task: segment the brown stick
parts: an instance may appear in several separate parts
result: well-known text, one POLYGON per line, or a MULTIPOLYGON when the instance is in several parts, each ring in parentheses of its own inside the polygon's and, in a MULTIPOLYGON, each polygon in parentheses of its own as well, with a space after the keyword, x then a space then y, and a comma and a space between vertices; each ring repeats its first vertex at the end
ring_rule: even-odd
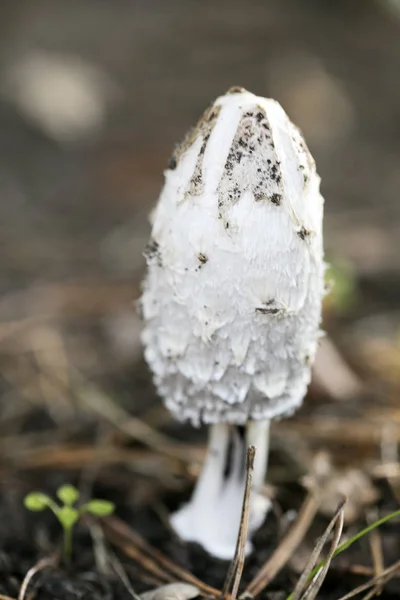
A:
POLYGON ((250 499, 252 479, 252 475, 254 468, 254 460, 256 452, 256 448, 253 446, 249 446, 247 454, 246 475, 246 481, 241 518, 238 540, 236 552, 237 552, 237 566, 231 594, 232 600, 236 600, 241 579, 244 567, 245 557, 245 551, 248 532, 248 527, 250 504, 250 499))
POLYGON ((290 600, 315 600, 320 588, 323 583, 340 540, 344 523, 344 505, 347 499, 344 499, 339 505, 334 515, 324 533, 319 540, 314 550, 311 555, 294 591, 290 596, 290 600), (329 537, 331 532, 335 527, 335 531, 329 552, 325 560, 325 564, 320 568, 309 583, 310 576, 323 548, 329 537))
POLYGON ((128 555, 136 560, 148 570, 150 569, 153 574, 163 578, 165 582, 180 581, 184 581, 197 587, 206 595, 216 597, 220 597, 220 591, 208 585, 194 576, 190 572, 173 562, 161 552, 146 542, 138 533, 133 530, 125 523, 116 517, 108 517, 103 521, 104 531, 106 536, 111 542, 119 547, 128 555))
POLYGON ((250 504, 250 499, 252 480, 252 475, 254 467, 254 460, 257 449, 253 446, 249 446, 247 451, 246 472, 246 476, 245 485, 239 530, 237 540, 234 557, 229 568, 222 591, 221 598, 225 600, 229 597, 229 590, 233 580, 231 600, 236 600, 237 595, 243 571, 245 559, 245 550, 247 539, 250 504))
POLYGON ((25 576, 20 588, 18 596, 18 600, 24 600, 29 584, 34 576, 41 571, 47 568, 54 568, 58 561, 58 555, 52 555, 54 556, 44 558, 40 560, 32 567, 28 571, 25 576))
POLYGON ((261 592, 276 575, 287 562, 303 539, 311 524, 317 512, 320 503, 319 499, 314 493, 310 493, 306 498, 300 510, 298 519, 283 539, 278 547, 248 586, 242 596, 244 598, 249 595, 255 597, 261 592))
POLYGON ((398 561, 386 569, 379 575, 373 578, 368 582, 359 586, 347 594, 341 597, 339 600, 348 600, 351 598, 372 587, 375 587, 378 583, 382 582, 386 583, 397 574, 400 570, 400 561, 398 561))

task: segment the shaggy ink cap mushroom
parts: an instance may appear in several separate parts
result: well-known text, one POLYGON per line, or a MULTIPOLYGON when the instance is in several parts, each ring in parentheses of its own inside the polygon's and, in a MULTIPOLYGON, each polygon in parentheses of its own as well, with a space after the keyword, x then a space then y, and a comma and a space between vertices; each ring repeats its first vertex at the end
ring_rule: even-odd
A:
POLYGON ((171 517, 172 524, 182 538, 200 543, 213 555, 229 559, 234 552, 244 485, 246 444, 254 444, 257 448, 250 515, 249 537, 261 525, 269 504, 259 493, 266 472, 270 420, 292 414, 305 397, 318 339, 324 283, 323 239, 322 234, 323 203, 314 161, 301 134, 276 101, 256 96, 240 88, 233 88, 227 94, 218 98, 176 150, 165 173, 165 184, 152 217, 152 231, 146 254, 148 268, 141 302, 145 324, 142 336, 146 359, 153 373, 156 386, 167 407, 178 420, 211 425, 209 451, 191 501, 171 517))

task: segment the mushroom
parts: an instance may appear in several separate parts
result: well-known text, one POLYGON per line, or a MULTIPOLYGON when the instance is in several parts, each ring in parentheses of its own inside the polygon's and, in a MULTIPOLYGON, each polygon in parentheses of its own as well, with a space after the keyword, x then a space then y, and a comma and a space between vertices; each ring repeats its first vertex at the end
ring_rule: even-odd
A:
POLYGON ((210 425, 210 438, 207 456, 190 501, 171 516, 171 524, 182 539, 199 543, 213 556, 228 560, 234 553, 245 479, 245 456, 248 443, 257 447, 249 521, 247 552, 251 552, 251 536, 263 522, 270 503, 261 493, 267 467, 270 420, 293 414, 305 397, 320 331, 321 305, 324 289, 324 270, 322 234, 323 203, 314 161, 301 135, 277 101, 256 96, 241 88, 233 88, 214 102, 176 150, 165 173, 165 184, 152 217, 152 234, 145 253, 148 267, 141 300, 144 324, 142 337, 146 359, 152 371, 158 392, 177 420, 210 425))

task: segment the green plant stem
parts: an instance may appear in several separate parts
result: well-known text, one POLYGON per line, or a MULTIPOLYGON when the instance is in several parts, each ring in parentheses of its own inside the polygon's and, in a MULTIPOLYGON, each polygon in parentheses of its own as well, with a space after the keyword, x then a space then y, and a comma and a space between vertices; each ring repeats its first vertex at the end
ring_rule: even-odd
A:
MULTIPOLYGON (((397 517, 400 516, 400 509, 399 509, 371 524, 353 536, 353 537, 339 545, 334 553, 332 559, 338 555, 349 548, 356 541, 380 526, 397 517)), ((314 567, 309 576, 307 581, 311 581, 319 571, 326 563, 326 559, 324 559, 314 567)), ((292 595, 291 593, 285 600, 292 600, 292 595)))
POLYGON ((71 560, 72 548, 72 527, 64 527, 64 558, 67 565, 69 565, 71 560))
POLYGON ((56 502, 55 502, 50 498, 48 498, 47 503, 48 506, 52 511, 55 515, 57 517, 60 508, 56 502))

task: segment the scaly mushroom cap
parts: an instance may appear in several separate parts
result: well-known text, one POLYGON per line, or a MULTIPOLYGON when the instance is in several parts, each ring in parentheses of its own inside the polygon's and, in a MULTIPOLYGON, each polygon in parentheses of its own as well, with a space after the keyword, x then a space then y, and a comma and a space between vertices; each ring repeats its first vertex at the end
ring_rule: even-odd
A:
POLYGON ((234 88, 214 102, 174 154, 165 175, 165 184, 152 217, 152 235, 146 251, 148 270, 141 302, 145 324, 143 335, 146 359, 153 372, 158 392, 177 419, 190 421, 194 424, 224 422, 243 424, 250 420, 270 419, 291 413, 300 405, 306 392, 319 334, 324 272, 322 237, 323 200, 314 161, 300 133, 276 101, 256 96, 240 88, 234 88))

